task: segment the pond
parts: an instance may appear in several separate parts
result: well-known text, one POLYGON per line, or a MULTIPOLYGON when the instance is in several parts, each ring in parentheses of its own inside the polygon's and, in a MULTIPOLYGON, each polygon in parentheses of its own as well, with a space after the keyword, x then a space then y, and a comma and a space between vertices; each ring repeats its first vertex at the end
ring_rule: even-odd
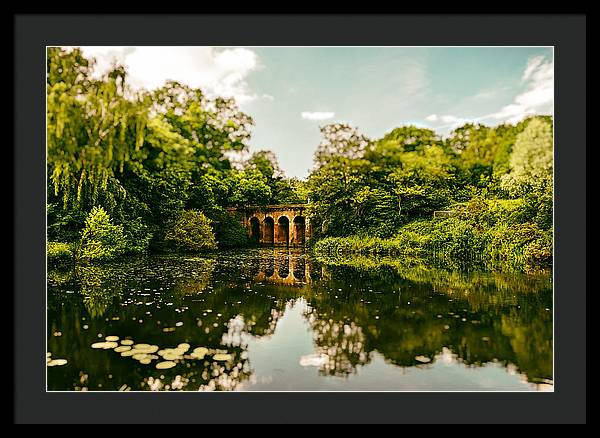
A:
POLYGON ((405 264, 396 259, 373 259, 357 257, 345 260, 318 259, 302 249, 269 248, 223 251, 205 256, 145 256, 105 265, 70 268, 49 268, 47 308, 47 390, 56 391, 236 390, 243 391, 553 391, 552 276, 450 271, 405 264))

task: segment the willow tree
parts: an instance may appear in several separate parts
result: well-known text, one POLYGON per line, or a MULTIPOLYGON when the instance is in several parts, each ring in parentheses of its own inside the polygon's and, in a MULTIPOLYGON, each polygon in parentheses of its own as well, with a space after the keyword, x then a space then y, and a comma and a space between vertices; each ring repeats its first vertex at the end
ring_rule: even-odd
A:
POLYGON ((239 110, 233 99, 208 98, 199 90, 171 81, 158 89, 134 91, 128 85, 125 67, 116 64, 105 74, 97 74, 94 59, 86 59, 79 49, 69 50, 51 47, 48 51, 47 102, 48 222, 50 235, 69 241, 77 237, 87 213, 95 206, 102 206, 118 224, 122 224, 129 241, 128 247, 143 252, 151 236, 160 239, 167 224, 184 209, 219 210, 228 204, 228 185, 222 183, 233 170, 230 155, 246 151, 252 119, 239 110), (69 229, 69 233, 55 231, 69 229))

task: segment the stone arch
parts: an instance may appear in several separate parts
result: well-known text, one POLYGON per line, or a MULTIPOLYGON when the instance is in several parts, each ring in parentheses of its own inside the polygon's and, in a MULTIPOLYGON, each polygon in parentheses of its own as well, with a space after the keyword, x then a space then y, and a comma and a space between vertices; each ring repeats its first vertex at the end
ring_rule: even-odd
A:
POLYGON ((277 229, 275 235, 275 242, 283 244, 288 245, 290 241, 290 221, 288 217, 282 214, 278 219, 277 224, 277 229))
POLYGON ((300 215, 294 216, 293 222, 292 243, 299 245, 304 245, 306 238, 306 218, 300 215))
POLYGON ((271 216, 267 216, 263 221, 263 228, 262 237, 263 237, 262 241, 265 243, 274 243, 275 239, 275 225, 274 220, 271 216))
POLYGON ((261 238, 260 221, 256 216, 254 216, 250 218, 249 223, 250 227, 249 228, 249 232, 250 230, 249 236, 252 241, 257 243, 260 242, 261 238))

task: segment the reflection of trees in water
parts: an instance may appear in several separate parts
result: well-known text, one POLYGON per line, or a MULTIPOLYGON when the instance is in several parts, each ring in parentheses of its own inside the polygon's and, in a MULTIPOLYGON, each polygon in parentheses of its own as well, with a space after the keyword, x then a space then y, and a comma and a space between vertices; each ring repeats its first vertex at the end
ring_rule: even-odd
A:
POLYGON ((322 357, 326 358, 320 368, 320 373, 328 375, 346 375, 356 372, 357 367, 369 363, 370 359, 370 352, 365 350, 365 346, 366 338, 362 327, 357 325, 353 322, 347 323, 343 321, 335 321, 332 319, 321 319, 313 312, 307 314, 307 318, 314 332, 314 340, 316 347, 316 353, 322 357))
POLYGON ((513 363, 531 380, 552 378, 552 311, 551 287, 542 278, 493 274, 469 274, 419 268, 411 269, 383 263, 362 266, 360 258, 352 265, 315 263, 297 251, 276 249, 255 251, 241 257, 236 253, 216 259, 208 258, 155 257, 116 264, 90 266, 70 274, 49 272, 48 333, 61 329, 63 336, 56 338, 49 334, 49 350, 58 357, 68 357, 70 366, 51 370, 54 376, 64 373, 62 378, 49 379, 49 389, 66 389, 84 386, 80 372, 91 376, 106 389, 117 389, 126 382, 133 389, 233 389, 252 374, 244 340, 245 336, 271 336, 290 301, 302 296, 308 303, 307 320, 313 329, 316 353, 328 355, 320 371, 327 375, 348 375, 370 361, 376 350, 388 361, 400 366, 417 366, 417 355, 432 358, 449 348, 464 363, 475 367, 498 358, 504 365, 513 363), (117 317, 117 334, 128 333, 137 341, 171 348, 182 342, 214 349, 224 348, 233 356, 231 362, 187 361, 169 370, 157 370, 151 365, 139 365, 111 351, 91 350, 90 344, 97 341, 96 333, 111 334, 104 320, 117 317), (96 329, 87 331, 81 328, 91 320, 86 316, 95 316, 96 329), (289 284, 279 274, 282 261, 287 264, 289 284), (174 327, 178 321, 185 323, 170 333, 163 333, 162 327, 174 327), (81 291, 80 295, 63 295, 66 288, 81 291), (269 280, 265 275, 269 270, 279 278, 269 280), (126 376, 126 380, 118 381, 117 376, 126 376), (306 278, 297 281, 303 271, 306 278), (160 286, 160 295, 153 291, 160 286))
POLYGON ((188 272, 186 276, 182 278, 178 278, 173 287, 173 292, 177 295, 183 296, 188 295, 196 295, 205 291, 206 288, 211 285, 212 279, 212 274, 216 263, 214 259, 202 259, 187 259, 188 263, 193 263, 193 268, 188 272))
POLYGON ((80 292, 83 297, 83 302, 88 313, 93 318, 98 318, 103 316, 115 297, 120 296, 122 291, 122 285, 115 283, 111 287, 107 283, 113 273, 111 269, 108 269, 101 266, 89 265, 84 265, 80 266, 76 266, 74 270, 74 275, 80 286, 80 292))
POLYGON ((211 278, 216 262, 210 259, 188 259, 165 257, 139 261, 121 265, 97 265, 82 267, 71 273, 71 283, 64 282, 49 294, 49 311, 48 318, 49 336, 48 349, 56 355, 69 358, 69 367, 51 369, 50 389, 87 389, 116 390, 125 384, 134 390, 147 389, 200 389, 231 390, 251 375, 246 352, 240 346, 228 345, 225 351, 221 341, 227 328, 225 323, 244 309, 252 322, 254 331, 271 330, 272 321, 262 315, 271 315, 272 304, 267 297, 244 294, 241 289, 233 293, 223 284, 214 291, 211 278), (187 359, 170 370, 155 370, 156 360, 147 366, 113 351, 92 349, 91 344, 110 334, 132 337, 136 343, 146 343, 164 348, 174 348, 178 343, 187 342, 194 348, 200 346, 232 355, 230 361, 213 361, 208 354, 205 360, 187 359), (80 294, 65 295, 72 299, 68 306, 54 305, 65 301, 63 286, 79 290, 80 294), (184 323, 171 332, 164 332, 163 327, 175 327, 178 321, 184 323), (57 329, 62 331, 62 337, 51 336, 57 329), (101 315, 107 318, 88 318, 101 315))
POLYGON ((331 354, 329 362, 322 368, 322 372, 335 375, 345 375, 355 371, 357 367, 368 362, 373 351, 379 351, 388 361, 401 366, 413 366, 420 363, 416 356, 425 356, 432 359, 446 347, 456 353, 458 360, 468 365, 477 366, 496 360, 505 365, 512 363, 531 380, 552 378, 552 342, 551 291, 548 287, 547 279, 515 276, 512 289, 509 276, 494 274, 443 273, 439 271, 407 270, 399 272, 388 266, 376 265, 375 271, 340 264, 324 268, 321 282, 311 284, 312 293, 309 300, 311 310, 307 317, 315 333, 315 342, 319 353, 331 354), (361 331, 349 331, 346 327, 358 327, 361 331), (358 346, 363 350, 357 354, 358 346))

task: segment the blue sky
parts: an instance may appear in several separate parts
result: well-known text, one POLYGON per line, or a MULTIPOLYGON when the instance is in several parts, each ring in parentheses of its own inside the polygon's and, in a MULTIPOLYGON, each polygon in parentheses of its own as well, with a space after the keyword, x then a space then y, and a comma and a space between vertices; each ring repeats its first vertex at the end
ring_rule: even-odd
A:
POLYGON ((345 122, 357 127, 364 134, 376 138, 401 125, 412 124, 431 128, 443 136, 460 124, 471 121, 493 125, 506 121, 515 122, 530 114, 551 114, 553 107, 553 48, 505 47, 472 48, 424 47, 254 47, 220 48, 199 47, 83 47, 84 53, 96 57, 99 71, 115 58, 127 66, 132 85, 153 89, 168 79, 174 79, 203 89, 207 94, 232 96, 238 101, 240 108, 254 118, 255 125, 249 150, 270 149, 276 153, 282 168, 288 176, 306 177, 313 163, 313 153, 320 141, 319 127, 326 123, 345 122))

